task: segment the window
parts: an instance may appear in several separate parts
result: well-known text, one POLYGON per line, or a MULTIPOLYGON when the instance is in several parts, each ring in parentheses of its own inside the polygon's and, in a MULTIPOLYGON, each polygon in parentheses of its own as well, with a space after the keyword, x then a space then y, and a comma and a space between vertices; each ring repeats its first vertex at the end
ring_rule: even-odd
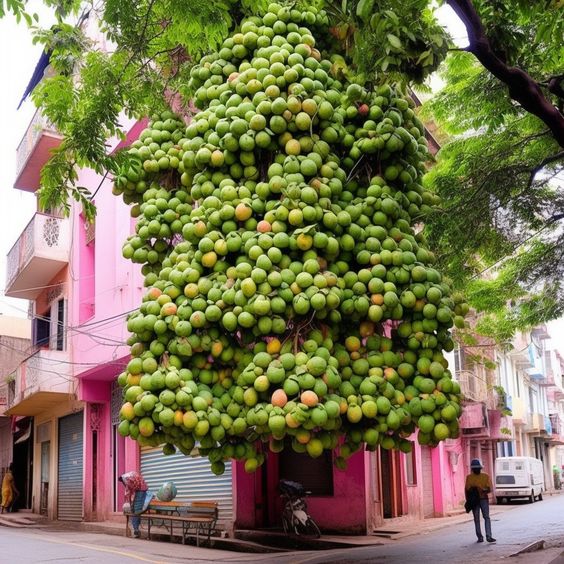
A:
POLYGON ((508 485, 515 484, 515 476, 509 475, 511 476, 499 476, 499 474, 496 478, 496 484, 499 485, 508 485))
POLYGON ((51 309, 48 309, 44 314, 33 318, 32 333, 33 345, 40 347, 48 347, 50 342, 51 309))
POLYGON ((42 314, 36 314, 32 323, 32 341, 35 346, 56 350, 63 351, 65 347, 66 315, 66 305, 64 297, 51 302, 51 306, 47 311, 42 314))
POLYGON ((464 369, 464 355, 463 350, 459 347, 457 346, 454 350, 453 352, 454 356, 454 366, 455 372, 459 372, 464 369))
POLYGON ((405 455, 406 480, 408 486, 417 486, 416 464, 415 455, 415 451, 413 450, 405 455))
POLYGON ((59 299, 57 303, 57 324, 55 333, 56 337, 55 349, 60 351, 64 350, 64 340, 65 328, 65 299, 59 299))
POLYGON ((297 453, 291 449, 286 449, 280 454, 279 461, 279 475, 280 479, 292 480, 301 483, 304 487, 306 491, 310 491, 313 496, 333 496, 333 467, 332 456, 330 452, 326 451, 319 457, 314 459, 303 453, 297 453))

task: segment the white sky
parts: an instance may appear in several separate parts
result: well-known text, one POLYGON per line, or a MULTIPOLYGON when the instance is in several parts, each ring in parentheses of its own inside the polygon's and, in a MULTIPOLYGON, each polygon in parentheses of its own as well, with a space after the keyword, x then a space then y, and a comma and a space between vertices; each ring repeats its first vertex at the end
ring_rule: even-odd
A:
MULTIPOLYGON (((3 130, 0 136, 0 192, 1 196, 0 217, 1 234, 0 239, 0 288, 4 288, 6 276, 6 255, 32 217, 36 207, 34 194, 14 189, 16 153, 16 149, 35 111, 33 104, 29 99, 16 111, 19 101, 31 77, 42 50, 40 46, 33 46, 31 33, 24 23, 17 24, 11 15, 0 19, 0 74, 3 78, 4 85, 0 91, 0 121, 3 130)), ((3 290, 0 299, 0 313, 23 317, 27 314, 28 301, 4 297, 3 290)), ((30 0, 27 11, 40 13, 40 22, 47 13, 39 0, 30 0)))
MULTIPOLYGON (((16 149, 35 111, 33 104, 29 99, 16 111, 18 103, 32 74, 41 52, 41 47, 32 45, 32 34, 22 22, 18 26, 13 17, 8 16, 0 19, 0 66, 0 74, 3 78, 4 87, 0 89, 0 121, 2 128, 0 139, 0 192, 1 196, 0 217, 1 234, 0 239, 0 287, 4 288, 6 275, 6 261, 5 257, 31 218, 36 207, 34 194, 14 189, 16 149)), ((443 6, 439 11, 439 20, 447 26, 456 43, 461 47, 467 45, 467 38, 464 26, 448 6, 443 6)), ((28 301, 4 297, 3 290, 0 299, 0 314, 26 317, 28 301)), ((564 319, 549 324, 549 330, 559 349, 564 355, 564 319)), ((45 26, 52 22, 48 10, 44 8, 41 0, 28 0, 28 11, 39 13, 40 23, 45 26)))

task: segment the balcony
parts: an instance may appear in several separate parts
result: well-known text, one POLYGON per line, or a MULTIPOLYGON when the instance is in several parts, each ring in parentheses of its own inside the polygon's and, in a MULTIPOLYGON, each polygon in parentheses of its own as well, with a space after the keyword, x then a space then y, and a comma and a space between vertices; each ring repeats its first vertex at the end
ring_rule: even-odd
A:
POLYGON ((562 419, 559 414, 550 414, 549 416, 551 427, 551 432, 549 438, 552 445, 564 445, 564 423, 562 419))
POLYGON ((10 382, 6 382, 0 385, 0 416, 4 415, 10 400, 10 398, 13 394, 10 393, 10 382))
POLYGON ((513 425, 509 417, 503 416, 501 410, 497 409, 489 409, 482 403, 472 403, 464 406, 459 422, 462 434, 465 438, 499 440, 509 440, 513 435, 513 425))
POLYGON ((19 366, 16 372, 13 395, 9 395, 5 415, 34 416, 43 411, 50 409, 74 396, 74 384, 71 373, 71 364, 67 362, 69 354, 63 351, 41 350, 29 358, 19 366))
POLYGON ((459 422, 461 431, 464 437, 475 438, 488 438, 490 435, 488 411, 483 403, 472 403, 464 406, 459 422))
POLYGON ((514 436, 514 429, 511 417, 503 414, 501 410, 497 409, 488 409, 488 417, 490 433, 489 439, 502 440, 511 440, 514 436))
POLYGON ((553 370, 551 369, 545 369, 544 374, 542 379, 538 380, 537 381, 538 384, 542 386, 551 387, 556 386, 556 383, 553 370))
POLYGON ((525 426, 529 424, 530 418, 527 408, 524 401, 518 397, 514 397, 512 401, 512 410, 513 424, 517 426, 525 426))
POLYGON ((529 421, 524 430, 528 433, 534 433, 538 434, 543 433, 544 435, 547 431, 547 428, 544 414, 538 413, 532 413, 529 419, 529 421))
POLYGON ((547 391, 547 397, 550 402, 556 403, 560 401, 564 400, 564 390, 556 386, 552 386, 554 387, 549 387, 547 391))
POLYGON ((476 402, 486 402, 489 398, 488 388, 486 380, 478 376, 475 372, 467 370, 456 371, 455 379, 459 382, 462 394, 465 400, 476 402))
POLYGON ((519 369, 528 371, 530 369, 534 369, 535 367, 534 359, 530 351, 531 344, 526 347, 521 349, 515 349, 509 353, 510 357, 512 358, 515 363, 516 367, 519 369))
POLYGON ((50 157, 52 150, 60 145, 62 137, 38 110, 34 115, 16 151, 16 179, 14 183, 15 188, 27 191, 35 192, 40 186, 40 174, 43 167, 50 157))
POLYGON ((41 287, 47 285, 60 270, 68 263, 70 246, 70 224, 68 219, 41 213, 36 213, 7 255, 7 274, 5 296, 34 300, 41 291, 41 287))

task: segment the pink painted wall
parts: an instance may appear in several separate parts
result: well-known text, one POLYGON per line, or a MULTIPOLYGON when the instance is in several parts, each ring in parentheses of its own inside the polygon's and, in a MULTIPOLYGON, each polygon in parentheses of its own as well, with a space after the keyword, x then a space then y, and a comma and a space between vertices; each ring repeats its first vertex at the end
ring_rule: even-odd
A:
MULTIPOLYGON (((103 520, 114 516, 114 459, 110 404, 110 385, 128 361, 129 349, 125 342, 129 335, 126 328, 126 315, 140 305, 144 281, 138 266, 122 258, 121 248, 133 229, 128 206, 111 192, 112 180, 103 178, 90 170, 84 170, 79 173, 78 183, 89 188, 94 193, 97 212, 94 243, 87 245, 84 219, 79 206, 73 206, 71 213, 72 242, 67 293, 69 327, 67 345, 78 381, 78 398, 86 402, 84 438, 84 507, 86 520, 103 520), (99 417, 92 419, 93 403, 99 417), (94 447, 94 435, 98 443, 94 447), (97 426, 95 435, 93 424, 97 426)), ((119 472, 139 468, 139 449, 136 442, 119 440, 119 472)), ((132 122, 128 126, 129 143, 137 137, 142 128, 132 122)), ((110 150, 118 145, 117 139, 110 143, 110 150)), ((123 487, 118 492, 118 498, 123 499, 123 487)))
POLYGON ((366 477, 364 452, 358 452, 349 459, 347 471, 341 471, 334 468, 333 472, 334 486, 334 495, 330 497, 313 497, 308 499, 308 507, 312 516, 323 530, 331 532, 366 534, 367 530, 366 498, 365 483, 366 477))
POLYGON ((107 381, 99 380, 83 379, 79 380, 78 399, 90 403, 108 403, 110 399, 109 383, 107 381))
MULTIPOLYGON (((128 347, 124 344, 129 335, 126 329, 125 315, 139 306, 142 297, 143 281, 139 265, 135 265, 122 257, 122 245, 131 233, 130 209, 121 199, 112 194, 112 180, 103 178, 90 170, 84 170, 79 173, 78 183, 96 192, 95 201, 97 212, 95 231, 95 256, 92 257, 93 246, 86 244, 84 224, 79 207, 72 208, 72 226, 73 240, 71 262, 72 297, 69 301, 69 319, 73 328, 71 332, 73 360, 77 364, 75 374, 79 378, 86 374, 91 377, 91 368, 108 363, 114 366, 115 373, 106 377, 111 378, 118 374, 128 353, 128 347), (85 320, 87 305, 92 302, 93 316, 85 320)), ((130 123, 130 129, 138 132, 135 123, 130 123)))
POLYGON ((242 463, 234 462, 232 466, 233 478, 233 504, 235 517, 235 521, 234 525, 235 529, 250 529, 256 527, 255 514, 256 509, 255 492, 255 484, 256 478, 255 474, 246 473, 242 463))
POLYGON ((80 276, 78 282, 79 291, 78 295, 79 299, 79 323, 83 324, 94 316, 95 310, 95 292, 96 288, 95 281, 95 240, 87 244, 87 229, 89 225, 84 215, 80 213, 79 218, 80 227, 79 230, 79 246, 81 250, 79 258, 79 268, 80 276))
POLYGON ((463 506, 464 500, 464 484, 466 475, 468 472, 468 464, 465 455, 463 442, 461 438, 455 440, 451 440, 448 444, 442 443, 432 450, 433 480, 434 505, 436 516, 444 516, 450 511, 459 509, 463 506))

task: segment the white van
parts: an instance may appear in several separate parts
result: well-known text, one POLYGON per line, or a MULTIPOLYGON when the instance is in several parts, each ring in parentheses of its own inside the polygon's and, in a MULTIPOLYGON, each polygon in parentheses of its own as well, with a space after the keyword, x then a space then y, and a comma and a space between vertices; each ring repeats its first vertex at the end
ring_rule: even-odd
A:
POLYGON ((535 497, 542 501, 542 494, 545 489, 544 478, 543 465, 541 461, 535 458, 514 456, 512 457, 501 457, 496 459, 495 464, 495 495, 498 504, 513 498, 528 498, 531 503, 535 502, 535 497))

